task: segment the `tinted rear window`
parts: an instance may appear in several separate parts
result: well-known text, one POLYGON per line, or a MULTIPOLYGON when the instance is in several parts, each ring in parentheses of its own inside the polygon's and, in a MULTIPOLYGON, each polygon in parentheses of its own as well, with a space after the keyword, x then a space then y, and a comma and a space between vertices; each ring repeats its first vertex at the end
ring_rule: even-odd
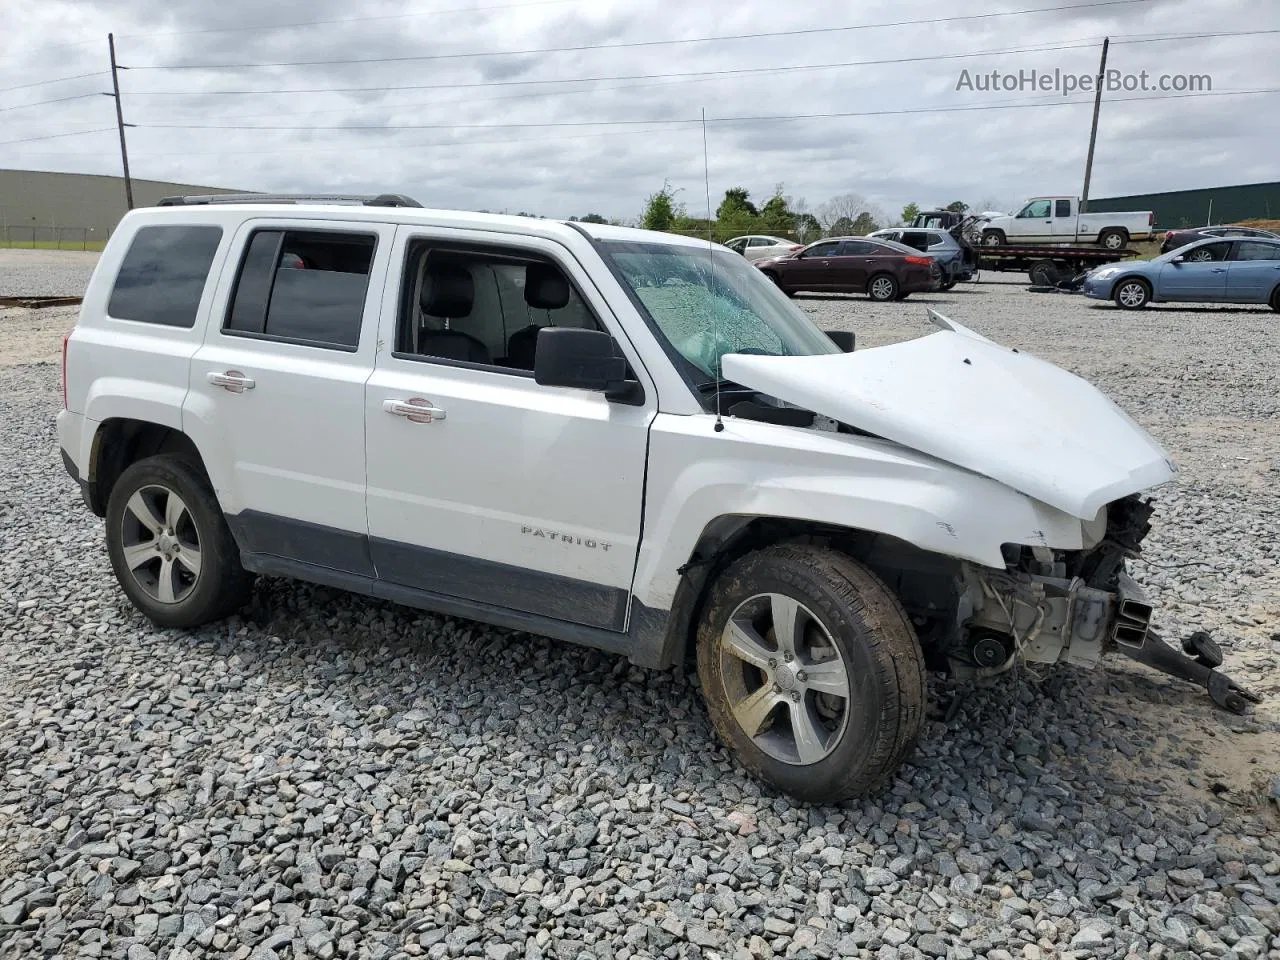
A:
POLYGON ((141 322, 188 328, 193 326, 212 262, 222 236, 222 228, 210 225, 144 226, 137 231, 123 260, 108 303, 107 312, 111 317, 141 322))
POLYGON ((224 330, 229 333, 249 334, 318 346, 353 349, 358 345, 372 258, 376 243, 375 236, 334 232, 266 230, 254 234, 244 256, 224 330))

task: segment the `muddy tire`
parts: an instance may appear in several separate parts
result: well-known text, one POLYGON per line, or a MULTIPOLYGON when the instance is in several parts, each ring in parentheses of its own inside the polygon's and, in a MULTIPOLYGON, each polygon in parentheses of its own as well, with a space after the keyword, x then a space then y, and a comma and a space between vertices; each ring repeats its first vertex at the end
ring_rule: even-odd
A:
POLYGON ((189 629, 228 616, 249 602, 253 579, 240 565, 239 552, 210 484, 199 467, 181 456, 165 454, 142 459, 126 469, 112 488, 105 517, 107 550, 115 576, 132 603, 156 625, 189 629))
POLYGON ((885 786, 919 738, 926 702, 925 667, 917 635, 899 601, 883 582, 861 564, 834 550, 806 545, 778 545, 749 554, 729 566, 714 583, 698 627, 697 667, 704 698, 717 734, 750 773, 802 802, 829 803, 876 792, 885 786))

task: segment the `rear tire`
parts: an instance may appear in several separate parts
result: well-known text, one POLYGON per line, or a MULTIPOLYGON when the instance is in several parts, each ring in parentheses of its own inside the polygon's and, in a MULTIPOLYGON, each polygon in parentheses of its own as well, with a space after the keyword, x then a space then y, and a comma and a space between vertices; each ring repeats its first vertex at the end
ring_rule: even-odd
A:
POLYGON ((132 603, 155 624, 165 627, 192 628, 226 617, 248 603, 254 578, 240 566, 239 551, 211 486, 199 467, 179 455, 163 454, 137 461, 123 472, 112 488, 105 517, 108 556, 119 584, 132 603))
POLYGON ((1126 245, 1129 238, 1125 230, 1113 228, 1104 230, 1099 235, 1098 240, 1098 244, 1108 250, 1122 250, 1126 245))
POLYGON ((1280 286, 1277 286, 1275 290, 1273 290, 1269 303, 1272 309, 1280 313, 1280 286))
POLYGON ((716 732, 751 773, 798 800, 811 803, 831 803, 877 791, 887 783, 920 736, 926 699, 924 659, 917 635, 899 601, 878 577, 848 556, 829 549, 807 545, 779 545, 751 553, 729 566, 713 585, 698 630, 697 666, 703 694, 716 732))
POLYGON ((1034 286, 1054 286, 1057 281, 1057 269, 1051 260, 1040 260, 1032 264, 1028 271, 1029 278, 1034 286))
POLYGON ((1151 289, 1147 282, 1139 278, 1129 277, 1119 281, 1114 288, 1113 297, 1117 306, 1123 309, 1134 310, 1145 308, 1149 304, 1151 296, 1151 289))
POLYGON ((874 275, 869 279, 866 290, 867 295, 873 300, 879 302, 889 302, 899 298, 900 288, 897 279, 888 273, 879 273, 874 275))

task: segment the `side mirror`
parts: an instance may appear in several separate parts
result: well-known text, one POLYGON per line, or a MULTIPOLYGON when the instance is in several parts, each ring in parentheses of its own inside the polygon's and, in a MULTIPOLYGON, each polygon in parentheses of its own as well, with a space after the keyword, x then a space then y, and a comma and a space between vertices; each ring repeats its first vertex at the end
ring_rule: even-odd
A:
POLYGON ((855 347, 855 333, 852 331, 824 331, 825 335, 844 352, 849 353, 854 351, 855 347))
POLYGON ((546 327, 539 331, 536 345, 534 375, 535 382, 541 385, 576 388, 604 393, 610 399, 626 400, 638 392, 639 383, 627 379, 627 362, 617 351, 613 339, 607 332, 574 328, 560 328, 546 327))

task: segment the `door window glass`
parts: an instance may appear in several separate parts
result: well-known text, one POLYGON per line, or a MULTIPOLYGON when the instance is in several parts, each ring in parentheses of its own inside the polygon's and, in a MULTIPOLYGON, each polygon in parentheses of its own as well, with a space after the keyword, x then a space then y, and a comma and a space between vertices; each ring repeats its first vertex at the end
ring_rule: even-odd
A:
POLYGON ((429 360, 479 365, 507 372, 533 372, 538 334, 545 326, 600 330, 604 329, 563 269, 546 256, 513 248, 460 249, 434 245, 426 239, 412 242, 407 252, 396 338, 396 356, 405 359, 429 360))
POLYGON ((1037 218, 1044 219, 1050 217, 1050 200, 1042 200, 1034 201, 1025 206, 1018 216, 1020 218, 1037 218))
POLYGON ((1055 200, 1055 217, 1062 218, 1069 218, 1071 215, 1071 204, 1070 200, 1064 199, 1055 200))
POLYGON ((1280 245, 1263 243, 1252 241, 1243 241, 1238 243, 1234 259, 1238 261, 1249 260, 1275 260, 1280 259, 1280 245))
POLYGON ((323 231, 293 231, 265 230, 254 233, 243 257, 224 331, 229 334, 255 336, 316 346, 354 350, 358 343, 366 301, 370 269, 376 244, 376 236, 323 231))
POLYGON ((804 258, 818 258, 835 256, 838 248, 838 242, 834 241, 830 241, 816 244, 805 251, 803 255, 804 258))

